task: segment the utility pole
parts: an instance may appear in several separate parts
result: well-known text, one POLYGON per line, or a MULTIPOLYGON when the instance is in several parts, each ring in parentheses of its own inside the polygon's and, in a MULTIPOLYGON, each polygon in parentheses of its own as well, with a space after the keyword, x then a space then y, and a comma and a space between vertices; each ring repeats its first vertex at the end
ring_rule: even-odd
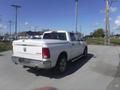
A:
MULTIPOLYGON (((2 36, 2 26, 0 26, 0 36, 2 36)), ((2 21, 1 16, 3 15, 0 15, 0 24, 3 24, 1 23, 2 21)))
POLYGON ((109 7, 110 9, 109 4, 109 0, 106 0, 106 11, 105 9, 106 13, 106 17, 105 22, 106 22, 105 29, 105 45, 110 44, 110 34, 109 36, 110 32, 110 28, 109 17, 109 7))
POLYGON ((12 22, 13 21, 9 20, 9 28, 10 26, 9 31, 10 31, 9 34, 11 38, 11 30, 12 22))
POLYGON ((82 37, 82 26, 80 24, 80 27, 79 32, 80 30, 79 35, 81 39, 82 37))
POLYGON ((17 39, 17 22, 18 24, 17 19, 18 8, 21 8, 21 6, 17 5, 10 5, 15 8, 15 39, 17 39))
POLYGON ((78 31, 78 2, 80 1, 76 0, 75 1, 76 6, 75 11, 75 28, 77 34, 78 31))
POLYGON ((0 22, 2 22, 2 17, 1 19, 2 14, 1 16, 0 14, 0 22))
POLYGON ((105 0, 106 4, 106 10, 105 8, 106 13, 106 17, 105 22, 106 23, 105 28, 105 37, 104 44, 107 45, 108 44, 109 45, 111 40, 111 36, 110 33, 111 35, 110 28, 110 15, 109 17, 110 12, 110 8, 113 2, 116 2, 118 0, 105 0))
POLYGON ((36 25, 34 28, 34 32, 36 32, 38 28, 36 25))

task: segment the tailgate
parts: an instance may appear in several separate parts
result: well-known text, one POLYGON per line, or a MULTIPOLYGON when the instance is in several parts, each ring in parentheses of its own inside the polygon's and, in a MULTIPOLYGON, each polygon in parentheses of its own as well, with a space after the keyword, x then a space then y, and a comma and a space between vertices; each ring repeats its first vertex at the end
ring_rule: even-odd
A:
POLYGON ((21 57, 22 58, 26 58, 38 60, 42 60, 42 45, 39 41, 39 44, 38 41, 34 40, 29 40, 21 41, 23 40, 20 40, 13 42, 13 56, 21 57))

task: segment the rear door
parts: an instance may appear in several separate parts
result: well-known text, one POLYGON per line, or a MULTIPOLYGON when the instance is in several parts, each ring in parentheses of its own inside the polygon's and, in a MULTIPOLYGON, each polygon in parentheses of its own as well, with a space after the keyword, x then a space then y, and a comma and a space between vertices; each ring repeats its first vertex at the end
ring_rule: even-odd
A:
POLYGON ((77 51, 78 55, 79 55, 83 54, 84 46, 82 40, 81 42, 81 38, 79 34, 79 33, 74 34, 76 35, 78 46, 77 45, 78 50, 77 51))
POLYGON ((79 46, 80 46, 78 41, 77 41, 76 37, 74 33, 69 33, 69 34, 71 41, 71 57, 74 58, 78 56, 79 55, 80 55, 78 51, 79 51, 79 46))

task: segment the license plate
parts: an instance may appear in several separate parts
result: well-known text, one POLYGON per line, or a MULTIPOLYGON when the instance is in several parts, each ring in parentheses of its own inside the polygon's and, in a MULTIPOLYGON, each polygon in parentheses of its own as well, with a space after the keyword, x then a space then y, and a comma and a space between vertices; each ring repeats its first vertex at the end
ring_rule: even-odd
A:
POLYGON ((26 64, 30 63, 30 60, 28 59, 20 58, 19 61, 21 63, 26 64))

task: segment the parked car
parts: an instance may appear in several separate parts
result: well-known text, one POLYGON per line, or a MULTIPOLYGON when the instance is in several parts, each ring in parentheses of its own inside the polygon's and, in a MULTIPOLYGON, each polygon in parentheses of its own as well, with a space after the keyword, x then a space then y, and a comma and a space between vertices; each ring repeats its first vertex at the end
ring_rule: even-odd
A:
POLYGON ((12 59, 15 64, 18 64, 29 67, 35 67, 39 68, 48 69, 54 68, 56 71, 61 73, 66 71, 67 67, 67 65, 68 61, 75 60, 79 60, 77 59, 83 56, 87 56, 88 49, 86 43, 84 41, 80 41, 78 38, 76 33, 64 31, 48 31, 43 33, 42 39, 25 39, 13 41, 13 54, 12 59))

